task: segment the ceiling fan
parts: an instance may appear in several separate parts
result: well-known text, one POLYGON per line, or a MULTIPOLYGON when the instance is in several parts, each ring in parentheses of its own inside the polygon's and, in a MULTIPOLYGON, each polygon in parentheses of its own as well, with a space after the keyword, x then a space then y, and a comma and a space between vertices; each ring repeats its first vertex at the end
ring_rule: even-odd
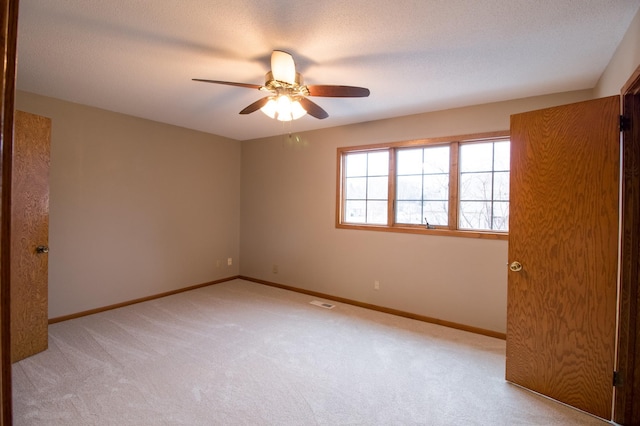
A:
POLYGON ((328 113, 318 105, 307 98, 307 96, 330 97, 367 97, 370 93, 369 89, 360 87, 337 85, 304 85, 302 77, 296 70, 293 58, 289 53, 279 50, 274 50, 271 56, 271 71, 267 72, 264 85, 201 79, 192 79, 196 81, 235 86, 261 90, 270 94, 242 109, 239 114, 251 114, 259 109, 272 118, 282 121, 291 121, 308 114, 318 119, 328 118, 328 113))

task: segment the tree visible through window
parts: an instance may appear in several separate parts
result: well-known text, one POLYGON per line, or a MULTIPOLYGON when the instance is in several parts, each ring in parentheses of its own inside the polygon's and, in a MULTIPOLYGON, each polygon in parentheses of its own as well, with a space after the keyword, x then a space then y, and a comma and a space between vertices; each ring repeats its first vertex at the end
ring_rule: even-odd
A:
POLYGON ((460 149, 460 190, 459 229, 492 230, 507 231, 509 214, 509 180, 510 158, 510 145, 509 141, 483 143, 461 144, 460 149))

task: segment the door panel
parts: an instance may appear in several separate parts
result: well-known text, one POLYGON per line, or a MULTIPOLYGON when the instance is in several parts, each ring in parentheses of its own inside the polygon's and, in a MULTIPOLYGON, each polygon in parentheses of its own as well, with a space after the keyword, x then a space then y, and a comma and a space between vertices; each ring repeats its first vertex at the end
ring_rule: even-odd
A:
POLYGON ((46 349, 48 344, 48 253, 37 253, 37 246, 48 247, 49 179, 50 119, 22 112, 16 110, 13 162, 11 239, 11 325, 12 363, 46 349))
POLYGON ((511 116, 511 203, 509 241, 509 262, 518 261, 524 266, 520 272, 509 271, 507 318, 506 372, 507 380, 603 418, 611 419, 612 381, 615 348, 619 175, 619 97, 615 96, 511 116))

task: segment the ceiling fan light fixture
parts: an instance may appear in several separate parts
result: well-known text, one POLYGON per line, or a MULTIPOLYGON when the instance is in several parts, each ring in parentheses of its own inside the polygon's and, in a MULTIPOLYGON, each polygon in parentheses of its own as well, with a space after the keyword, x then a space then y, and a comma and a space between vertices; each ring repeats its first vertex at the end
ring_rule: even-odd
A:
POLYGON ((298 119, 307 114, 307 111, 305 110, 297 99, 292 100, 288 95, 281 95, 277 97, 270 97, 268 101, 261 109, 262 112, 271 118, 281 121, 290 121, 298 119))
POLYGON ((264 85, 241 83, 217 80, 193 79, 195 81, 256 89, 270 94, 252 103, 239 112, 243 115, 250 114, 260 109, 269 117, 281 121, 290 121, 298 119, 307 114, 318 119, 324 119, 328 118, 328 113, 318 105, 306 97, 310 96, 331 97, 367 97, 370 93, 368 89, 362 87, 335 85, 304 85, 302 76, 296 71, 293 57, 289 53, 278 50, 273 50, 271 58, 271 70, 266 73, 264 85))
POLYGON ((298 100, 294 100, 291 104, 291 115, 293 120, 299 119, 300 118, 307 114, 307 112, 302 106, 298 100))

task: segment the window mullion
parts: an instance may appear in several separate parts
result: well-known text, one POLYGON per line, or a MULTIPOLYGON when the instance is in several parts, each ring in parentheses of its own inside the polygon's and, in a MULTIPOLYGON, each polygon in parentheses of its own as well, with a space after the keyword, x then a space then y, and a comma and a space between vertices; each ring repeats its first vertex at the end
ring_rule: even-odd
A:
POLYGON ((424 165, 426 160, 425 157, 425 149, 422 149, 422 159, 421 180, 420 185, 421 191, 420 196, 421 204, 420 202, 421 212, 421 218, 422 216, 421 223, 423 218, 425 221, 424 225, 428 227, 428 221, 424 214, 425 206, 426 201, 424 195, 424 190, 425 170, 424 165))
POLYGON ((396 149, 389 149, 389 161, 388 184, 387 223, 388 226, 393 226, 396 222, 395 216, 396 198, 396 149))
POLYGON ((365 223, 368 223, 369 215, 368 217, 369 209, 369 202, 370 204, 369 195, 369 153, 366 154, 365 178, 365 210, 364 215, 365 219, 365 223))
POLYGON ((449 229, 458 229, 459 188, 459 142, 452 142, 450 145, 450 159, 449 182, 449 229))
POLYGON ((491 164, 492 162, 491 173, 491 202, 490 207, 491 205, 490 218, 490 229, 494 229, 495 225, 494 224, 494 218, 495 196, 494 192, 495 184, 495 143, 492 143, 492 159, 491 164))

